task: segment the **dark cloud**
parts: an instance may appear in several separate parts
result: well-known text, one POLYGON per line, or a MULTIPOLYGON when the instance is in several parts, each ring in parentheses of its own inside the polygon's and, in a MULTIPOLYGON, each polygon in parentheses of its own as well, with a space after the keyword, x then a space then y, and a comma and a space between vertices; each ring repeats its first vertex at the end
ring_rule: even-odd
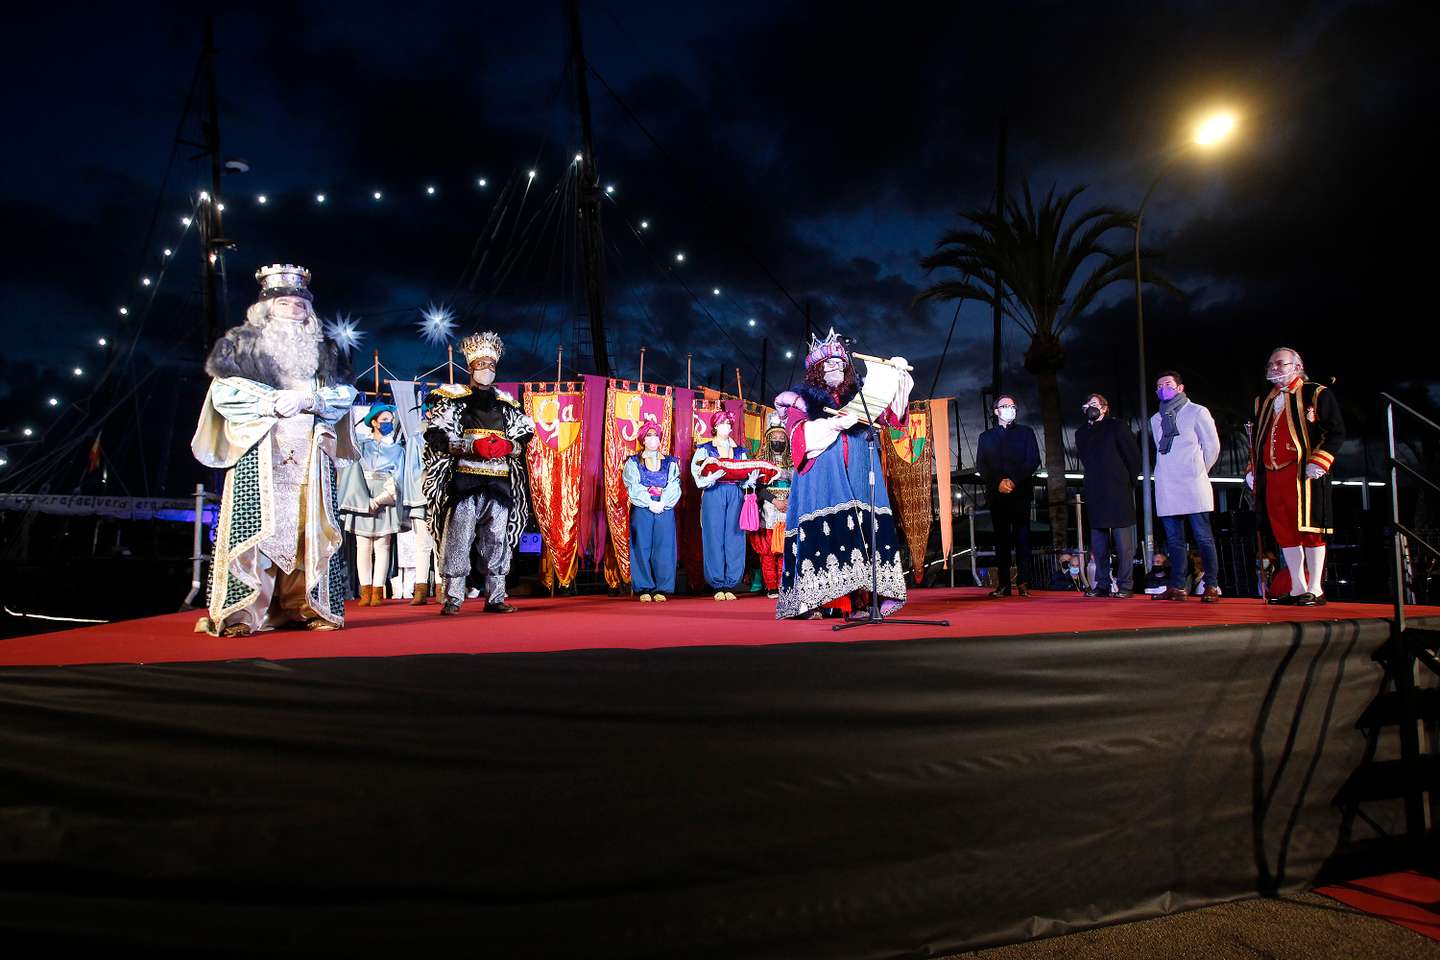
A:
MULTIPOLYGON (((1425 171, 1433 145, 1435 8, 1421 3, 803 4, 584 4, 587 50, 605 83, 591 79, 601 177, 618 188, 605 213, 611 343, 618 371, 633 376, 645 346, 647 378, 683 379, 688 354, 698 379, 759 377, 764 337, 772 390, 792 374, 783 351, 800 347, 805 303, 820 327, 835 323, 912 358, 928 393, 955 308, 909 305, 928 280, 915 263, 962 210, 990 201, 998 121, 1008 118, 1010 184, 1092 184, 1083 202, 1134 205, 1195 106, 1226 100, 1245 110, 1243 137, 1226 155, 1174 166, 1147 214, 1147 234, 1190 297, 1149 303, 1148 369, 1180 365, 1219 410, 1238 409, 1271 342, 1294 343, 1317 370, 1339 376, 1359 415, 1388 379, 1434 380, 1422 350, 1395 350, 1390 336, 1426 306, 1406 281, 1425 276, 1424 248, 1406 240, 1433 207, 1425 171)), ((361 317, 363 368, 374 348, 398 375, 423 371, 443 359, 415 336, 416 308, 433 299, 451 304, 465 326, 485 324, 505 332, 512 376, 543 374, 583 312, 564 176, 579 137, 561 5, 347 5, 344 11, 296 5, 223 8, 218 21, 225 153, 249 159, 253 171, 227 185, 228 317, 239 320, 258 263, 300 259, 314 270, 320 309, 361 317), (540 173, 527 196, 519 180, 532 164, 540 173)), ((6 275, 0 294, 11 351, 2 368, 13 421, 43 419, 32 384, 54 380, 101 328, 121 333, 114 307, 134 301, 137 264, 156 270, 158 249, 176 237, 187 191, 206 184, 207 171, 182 148, 149 250, 140 250, 198 49, 199 23, 178 3, 145 15, 53 6, 24 25, 34 37, 66 36, 66 70, 48 69, 57 52, 36 44, 17 50, 6 66, 8 87, 32 91, 13 113, 14 147, 0 162, 6 275)), ((1136 408, 1133 304, 1119 290, 1073 331, 1062 386, 1066 400, 1099 388, 1122 410, 1136 408)), ((178 370, 197 364, 203 347, 193 234, 148 316, 137 357, 178 370)), ((937 389, 961 398, 969 440, 982 425, 977 392, 990 380, 989 308, 964 306, 937 389)), ((1006 327, 1005 384, 1031 403, 1022 333, 1006 327)))

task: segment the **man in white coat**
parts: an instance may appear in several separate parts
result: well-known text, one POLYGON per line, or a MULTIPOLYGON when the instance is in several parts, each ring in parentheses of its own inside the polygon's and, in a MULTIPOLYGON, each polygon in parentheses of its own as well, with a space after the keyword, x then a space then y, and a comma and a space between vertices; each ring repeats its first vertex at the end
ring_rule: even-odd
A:
POLYGON ((1185 572, 1189 569, 1185 538, 1187 520, 1194 548, 1200 553, 1204 574, 1203 603, 1219 602, 1218 557, 1209 517, 1215 506, 1209 472, 1221 454, 1217 427, 1208 409, 1189 400, 1180 374, 1168 370, 1155 381, 1161 409, 1149 421, 1158 452, 1155 467, 1155 507, 1164 527, 1171 578, 1166 590, 1153 598, 1180 601, 1187 599, 1185 572))

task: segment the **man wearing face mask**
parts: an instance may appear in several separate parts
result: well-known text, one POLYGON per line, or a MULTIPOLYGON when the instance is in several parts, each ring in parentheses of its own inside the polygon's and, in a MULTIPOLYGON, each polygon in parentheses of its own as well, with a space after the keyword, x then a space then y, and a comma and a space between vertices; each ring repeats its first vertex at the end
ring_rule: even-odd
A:
POLYGON ((1017 572, 1015 587, 1021 597, 1028 597, 1031 556, 1029 541, 1030 508, 1033 500, 1033 484, 1031 478, 1041 463, 1038 444, 1033 430, 1018 423, 1016 402, 1012 396, 1001 395, 993 408, 998 424, 981 433, 977 445, 976 468, 986 487, 986 498, 995 532, 998 585, 990 594, 991 599, 1011 596, 1011 555, 1014 550, 1017 572))
POLYGON ((681 496, 680 467, 677 458, 661 452, 662 437, 660 427, 652 422, 641 427, 642 450, 626 459, 622 468, 622 477, 631 507, 630 530, 631 583, 641 602, 667 602, 667 596, 674 593, 677 556, 675 515, 674 509, 681 496))
POLYGON ((512 613, 516 608, 508 603, 506 581, 513 553, 528 520, 528 487, 524 446, 534 434, 534 424, 511 395, 494 387, 497 365, 505 347, 499 335, 489 331, 465 337, 460 346, 472 375, 470 385, 445 385, 434 390, 425 438, 425 465, 422 486, 427 498, 427 519, 433 539, 439 546, 445 596, 441 615, 458 615, 466 595, 466 579, 471 571, 472 549, 483 565, 486 613, 512 613))
POLYGON ((1215 501, 1209 473, 1220 455, 1220 442, 1216 425, 1208 409, 1189 400, 1179 373, 1168 370, 1155 381, 1160 408, 1150 421, 1157 452, 1155 467, 1155 507, 1164 527, 1171 577, 1167 590, 1154 598, 1183 602, 1186 598, 1187 553, 1185 539, 1187 522, 1203 565, 1205 589, 1201 601, 1208 603, 1219 602, 1218 558, 1210 521, 1215 501))
POLYGON ((1076 431, 1076 448, 1084 470, 1085 513, 1091 524, 1090 545, 1096 566, 1095 581, 1087 596, 1128 598, 1132 595, 1136 537, 1134 485, 1141 468, 1139 445, 1126 423, 1108 417, 1109 406, 1105 397, 1096 393, 1087 397, 1083 406, 1086 423, 1076 431), (1110 572, 1113 558, 1115 571, 1110 572))
POLYGON ((1328 474, 1346 434, 1339 403, 1327 387, 1307 379, 1301 355, 1289 347, 1280 347, 1271 352, 1266 370, 1270 391, 1254 399, 1254 431, 1245 481, 1254 491, 1260 529, 1267 531, 1281 549, 1290 577, 1289 591, 1269 599, 1277 604, 1324 605, 1323 575, 1327 536, 1333 533, 1332 488, 1328 474))
POLYGON ((377 402, 370 409, 361 423, 368 429, 357 438, 361 465, 371 496, 368 513, 346 515, 346 526, 356 537, 357 570, 360 583, 360 606, 379 606, 384 598, 384 585, 388 577, 394 539, 402 525, 398 502, 401 477, 404 470, 404 447, 396 441, 395 406, 377 402))

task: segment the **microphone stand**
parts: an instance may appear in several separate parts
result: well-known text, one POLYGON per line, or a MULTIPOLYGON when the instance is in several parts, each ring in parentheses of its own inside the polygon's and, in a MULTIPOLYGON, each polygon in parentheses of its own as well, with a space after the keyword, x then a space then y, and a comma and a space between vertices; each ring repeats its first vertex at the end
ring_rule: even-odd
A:
MULTIPOLYGON (((935 620, 888 618, 883 617, 880 611, 880 600, 878 590, 878 521, 875 510, 876 466, 879 453, 879 429, 872 415, 862 386, 859 393, 867 422, 866 436, 867 450, 868 496, 870 531, 869 551, 872 584, 867 612, 832 627, 832 631, 840 631, 852 628, 883 623, 942 626, 949 626, 949 620, 935 620)), ((853 370, 853 361, 847 360, 853 370)))

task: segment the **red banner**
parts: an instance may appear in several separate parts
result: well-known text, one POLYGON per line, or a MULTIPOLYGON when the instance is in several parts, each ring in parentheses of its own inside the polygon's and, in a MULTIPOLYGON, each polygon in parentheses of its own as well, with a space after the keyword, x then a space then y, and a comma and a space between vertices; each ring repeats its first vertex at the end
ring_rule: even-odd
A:
POLYGON ((546 550, 545 581, 547 587, 567 587, 574 581, 578 568, 578 543, 583 447, 582 427, 584 400, 578 381, 525 384, 524 410, 536 424, 536 434, 527 451, 532 500, 546 550))
POLYGON ((610 533, 610 544, 620 581, 630 581, 629 534, 629 504, 622 477, 623 461, 639 449, 641 427, 649 422, 660 426, 663 451, 671 449, 672 436, 673 387, 611 380, 607 392, 605 423, 605 444, 604 479, 606 515, 610 533))

